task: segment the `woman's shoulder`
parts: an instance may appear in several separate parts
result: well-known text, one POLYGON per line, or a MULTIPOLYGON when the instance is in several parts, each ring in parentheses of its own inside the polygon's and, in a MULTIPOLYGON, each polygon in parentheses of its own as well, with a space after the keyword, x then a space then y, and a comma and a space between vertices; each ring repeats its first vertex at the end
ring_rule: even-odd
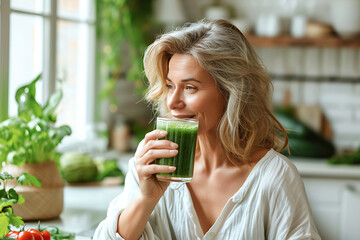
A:
POLYGON ((270 149, 266 155, 259 161, 262 169, 263 170, 267 172, 280 171, 287 171, 294 172, 298 174, 298 171, 294 163, 285 156, 282 154, 278 152, 273 149, 270 149))
POLYGON ((284 184, 288 185, 295 182, 302 182, 300 175, 295 165, 287 157, 271 148, 266 155, 258 162, 259 168, 257 169, 258 173, 264 181, 270 184, 275 185, 281 184, 279 185, 284 185, 284 184))

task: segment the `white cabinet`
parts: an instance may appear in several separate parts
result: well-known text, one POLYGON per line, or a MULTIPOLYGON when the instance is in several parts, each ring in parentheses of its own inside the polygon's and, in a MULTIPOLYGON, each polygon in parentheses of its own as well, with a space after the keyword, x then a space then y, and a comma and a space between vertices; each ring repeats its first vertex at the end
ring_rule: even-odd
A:
POLYGON ((299 171, 303 179, 314 220, 320 235, 323 240, 360 240, 360 166, 352 166, 328 165, 326 160, 312 159, 292 159, 299 171))
POLYGON ((303 177, 304 182, 309 201, 312 211, 315 223, 318 229, 319 233, 323 240, 360 240, 360 180, 326 178, 303 177))

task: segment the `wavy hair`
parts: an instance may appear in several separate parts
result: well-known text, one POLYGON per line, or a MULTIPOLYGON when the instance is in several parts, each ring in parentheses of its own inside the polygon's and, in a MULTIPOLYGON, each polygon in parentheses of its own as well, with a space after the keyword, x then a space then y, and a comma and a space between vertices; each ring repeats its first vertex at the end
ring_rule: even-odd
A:
POLYGON ((284 150, 288 142, 286 131, 272 113, 272 98, 273 86, 266 70, 260 59, 240 30, 226 20, 208 20, 204 19, 195 23, 187 24, 181 28, 161 35, 145 50, 144 63, 145 73, 149 81, 149 85, 146 97, 148 101, 152 102, 159 113, 164 116, 170 115, 166 100, 167 93, 166 82, 166 77, 168 73, 168 64, 171 57, 175 54, 190 54, 197 60, 201 67, 207 71, 214 80, 227 102, 226 110, 218 125, 218 135, 228 159, 235 165, 246 163, 248 158, 257 148, 272 148, 278 151, 284 150))

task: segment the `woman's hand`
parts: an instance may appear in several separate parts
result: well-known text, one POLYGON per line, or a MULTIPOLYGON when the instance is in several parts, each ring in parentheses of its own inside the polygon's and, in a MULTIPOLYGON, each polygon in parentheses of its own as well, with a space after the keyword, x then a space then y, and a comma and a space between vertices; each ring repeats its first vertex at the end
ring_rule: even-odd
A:
POLYGON ((175 143, 168 140, 157 140, 158 138, 162 138, 166 136, 167 132, 162 130, 155 130, 146 134, 144 146, 142 150, 135 155, 136 159, 135 163, 140 185, 140 190, 143 198, 147 200, 154 201, 158 201, 164 193, 167 188, 169 184, 168 182, 158 181, 154 174, 159 173, 169 173, 175 171, 176 167, 153 164, 152 163, 155 159, 162 158, 167 158, 176 156, 178 152, 177 149, 178 145, 175 143))

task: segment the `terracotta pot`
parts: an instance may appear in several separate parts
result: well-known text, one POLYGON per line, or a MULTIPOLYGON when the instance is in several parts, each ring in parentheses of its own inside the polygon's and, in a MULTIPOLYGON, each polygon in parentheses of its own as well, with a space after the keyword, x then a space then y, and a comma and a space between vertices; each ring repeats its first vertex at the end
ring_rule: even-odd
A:
MULTIPOLYGON (((42 187, 27 186, 18 185, 15 189, 18 194, 22 194, 26 202, 20 205, 16 204, 13 206, 14 214, 22 217, 24 221, 31 220, 44 220, 56 218, 60 215, 63 209, 63 198, 64 184, 59 171, 56 165, 53 161, 48 161, 50 162, 25 164, 20 167, 10 164, 3 166, 2 172, 7 172, 16 177, 25 172, 38 178, 42 183, 42 187)), ((8 182, 10 186, 15 183, 8 182)))

